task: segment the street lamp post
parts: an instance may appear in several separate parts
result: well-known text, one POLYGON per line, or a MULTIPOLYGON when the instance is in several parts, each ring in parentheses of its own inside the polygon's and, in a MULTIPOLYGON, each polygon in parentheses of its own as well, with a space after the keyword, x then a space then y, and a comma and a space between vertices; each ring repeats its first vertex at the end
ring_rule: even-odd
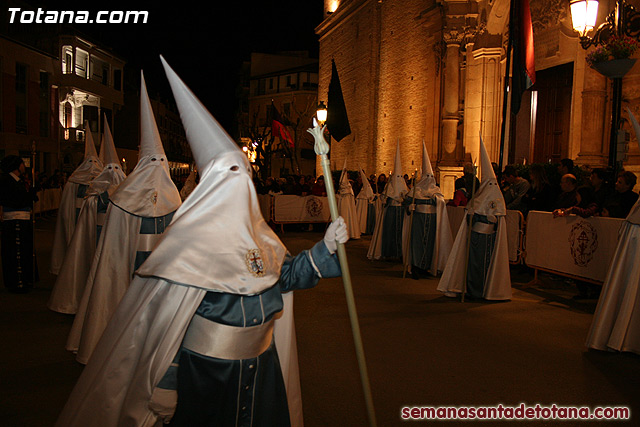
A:
MULTIPOLYGON (((598 0, 570 0, 573 28, 580 33, 580 43, 584 50, 592 46, 605 44, 612 36, 628 36, 640 40, 640 15, 635 8, 624 0, 617 0, 614 10, 608 15, 604 23, 599 26, 592 37, 585 35, 594 28, 598 7, 598 0)), ((615 172, 617 167, 617 161, 616 157, 617 151, 618 133, 621 117, 622 85, 622 75, 612 76, 612 118, 610 135, 609 154, 608 166, 615 172)))
POLYGON ((316 114, 317 120, 318 122, 321 126, 325 124, 327 117, 327 108, 323 101, 320 101, 320 102, 317 108, 316 114))

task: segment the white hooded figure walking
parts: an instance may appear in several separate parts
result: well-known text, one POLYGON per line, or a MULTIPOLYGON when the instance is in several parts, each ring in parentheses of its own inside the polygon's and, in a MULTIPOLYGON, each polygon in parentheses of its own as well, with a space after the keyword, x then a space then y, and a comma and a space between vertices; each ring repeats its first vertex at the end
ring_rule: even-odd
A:
POLYGON ((375 226, 376 216, 376 208, 374 202, 376 196, 363 170, 360 167, 359 171, 362 182, 362 187, 356 198, 356 216, 357 216, 361 234, 372 234, 375 226))
POLYGON ((91 181, 87 190, 71 242, 68 248, 49 300, 48 306, 51 310, 68 314, 75 314, 82 296, 105 219, 110 196, 125 178, 107 121, 105 116, 103 141, 100 151, 103 159, 104 167, 101 173, 91 181))
POLYGON ((102 172, 103 166, 98 157, 92 135, 88 123, 85 123, 85 150, 83 160, 69 178, 63 190, 57 215, 56 226, 52 250, 50 270, 51 273, 57 275, 64 260, 67 248, 71 241, 87 189, 92 180, 102 172))
POLYGON ((384 202, 384 207, 381 216, 376 219, 376 224, 370 244, 367 256, 370 260, 385 259, 400 259, 402 256, 402 231, 404 216, 404 209, 402 203, 408 191, 406 183, 403 177, 402 170, 399 141, 396 148, 394 170, 385 188, 383 196, 384 202))
POLYGON ((506 232, 506 206, 485 147, 481 137, 480 146, 481 184, 474 197, 467 206, 467 213, 458 231, 454 244, 437 289, 449 297, 465 292, 472 298, 483 298, 489 300, 510 300, 512 295, 509 266, 507 237, 506 232), (467 284, 464 283, 466 265, 467 284), (471 227, 470 239, 468 227, 471 227), (466 244, 470 240, 470 246, 466 244))
POLYGON ((345 243, 348 238, 344 220, 338 219, 329 226, 324 240, 293 258, 262 217, 247 158, 189 89, 163 60, 194 157, 201 175, 201 181, 176 214, 173 222, 152 254, 138 271, 57 421, 59 426, 150 426, 162 421, 178 426, 216 425, 261 426, 301 426, 302 418, 290 290, 314 287, 320 278, 340 276, 340 267, 336 256, 337 242, 345 243))
MULTIPOLYGON (((638 303, 640 296, 640 202, 639 199, 632 208, 620 228, 618 241, 601 293, 586 342, 587 347, 605 351, 626 351, 640 354, 640 307, 638 303)), ((631 111, 627 109, 637 138, 640 143, 640 126, 631 111)))
POLYGON ((66 348, 77 353, 76 359, 81 363, 87 362, 103 331, 130 283, 134 273, 147 258, 170 223, 175 212, 181 204, 180 196, 170 177, 168 163, 153 114, 144 79, 142 75, 140 102, 141 141, 139 161, 129 176, 122 182, 111 196, 99 242, 68 340, 66 348))
POLYGON ((420 179, 409 192, 403 204, 408 208, 408 213, 404 220, 403 231, 403 261, 408 266, 413 278, 419 278, 419 274, 428 271, 434 276, 443 271, 450 254, 453 242, 444 196, 437 185, 426 147, 423 142, 422 175, 420 179))
POLYGON ((347 163, 345 158, 345 161, 339 183, 339 188, 337 198, 338 210, 339 214, 345 221, 348 231, 350 239, 359 239, 361 234, 360 227, 356 210, 354 194, 353 189, 349 181, 347 169, 347 163))

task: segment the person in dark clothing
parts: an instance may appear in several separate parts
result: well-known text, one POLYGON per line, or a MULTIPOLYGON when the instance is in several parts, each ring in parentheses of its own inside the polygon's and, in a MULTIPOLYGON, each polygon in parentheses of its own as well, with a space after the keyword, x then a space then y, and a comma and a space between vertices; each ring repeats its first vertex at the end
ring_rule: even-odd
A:
POLYGON ((466 163, 463 167, 463 171, 464 173, 463 178, 465 182, 465 188, 468 195, 468 199, 472 198, 474 194, 474 187, 473 183, 475 179, 475 188, 476 192, 479 188, 480 182, 476 176, 475 167, 470 163, 466 163))
POLYGON ((377 187, 377 194, 383 194, 387 183, 387 178, 385 174, 380 174, 378 177, 377 184, 376 189, 377 187))
POLYGON ((31 220, 31 213, 33 202, 37 200, 34 190, 28 186, 24 179, 25 165, 21 158, 17 156, 11 155, 4 158, 0 165, 2 172, 0 179, 0 202, 3 210, 2 233, 2 260, 4 284, 11 292, 22 293, 28 293, 37 277, 37 270, 34 266, 35 262, 33 248, 33 226, 31 220))
POLYGON ((563 158, 565 159, 562 159, 559 166, 558 167, 558 171, 561 177, 562 177, 568 174, 573 174, 574 164, 573 160, 567 158, 563 158))
POLYGON ((560 187, 562 192, 558 195, 554 204, 554 216, 557 210, 558 211, 572 207, 578 204, 577 187, 577 180, 575 176, 571 174, 567 174, 562 177, 560 183, 560 187))
POLYGON ((637 179, 633 173, 628 171, 622 171, 618 176, 615 186, 615 193, 606 200, 602 212, 602 216, 607 216, 615 218, 625 218, 629 213, 638 198, 638 194, 632 191, 633 187, 636 185, 637 179))
POLYGON ((565 210, 565 214, 575 214, 584 218, 592 216, 600 216, 605 203, 613 193, 612 189, 606 182, 606 171, 603 169, 594 169, 590 176, 590 181, 592 190, 590 194, 590 200, 582 199, 579 205, 566 209, 565 210))
POLYGON ((529 174, 531 185, 530 189, 524 197, 523 200, 527 207, 527 211, 535 210, 538 211, 545 211, 549 212, 553 210, 553 206, 556 198, 556 193, 553 188, 548 179, 544 167, 538 164, 532 164, 529 170, 529 174))

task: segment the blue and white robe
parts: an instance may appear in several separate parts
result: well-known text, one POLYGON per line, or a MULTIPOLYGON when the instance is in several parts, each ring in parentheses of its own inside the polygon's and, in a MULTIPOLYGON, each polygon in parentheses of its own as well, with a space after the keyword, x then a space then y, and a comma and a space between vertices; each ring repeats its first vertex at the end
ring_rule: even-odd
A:
MULTIPOLYGON (((221 425, 288 426, 289 420, 282 378, 286 364, 271 343, 267 342, 267 349, 256 357, 235 360, 210 357, 188 349, 183 345, 194 324, 209 322, 242 329, 267 323, 278 314, 290 295, 280 293, 314 287, 320 277, 334 277, 341 274, 337 257, 329 253, 321 241, 308 251, 304 251, 295 257, 287 256, 281 270, 280 280, 272 287, 257 295, 249 296, 231 295, 168 282, 158 277, 135 277, 92 357, 75 387, 56 425, 68 427, 91 425, 100 420, 102 425, 152 425, 159 420, 160 401, 166 402, 172 399, 159 399, 177 389, 177 409, 171 425, 221 425)), ((276 320, 275 340, 279 349, 278 324, 276 320)))

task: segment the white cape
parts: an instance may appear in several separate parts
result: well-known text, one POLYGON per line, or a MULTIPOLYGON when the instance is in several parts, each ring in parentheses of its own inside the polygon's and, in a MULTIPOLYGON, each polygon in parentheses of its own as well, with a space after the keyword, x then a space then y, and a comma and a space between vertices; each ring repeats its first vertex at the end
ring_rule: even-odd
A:
POLYGON ((360 234, 364 234, 366 231, 368 211, 370 205, 374 204, 365 198, 357 198, 355 204, 356 213, 355 215, 357 219, 359 226, 360 234))
POLYGON ((141 217, 129 214, 113 204, 109 204, 105 221, 82 296, 68 339, 66 349, 77 353, 78 362, 86 364, 111 317, 125 293, 132 279, 141 223, 141 217))
POLYGON ((603 350, 629 351, 640 355, 640 225, 625 221, 621 227, 619 240, 607 274, 593 319, 586 343, 587 347, 603 350))
MULTIPOLYGON (((509 300, 512 296, 508 254, 508 247, 506 229, 506 221, 504 216, 497 216, 498 223, 496 240, 489 268, 485 282, 483 297, 488 300, 509 300)), ((437 289, 444 293, 463 293, 466 287, 464 283, 466 259, 468 255, 468 225, 465 217, 462 222, 458 232, 449 258, 444 270, 437 289)))
MULTIPOLYGON (((436 232, 434 249, 430 269, 431 274, 436 275, 444 270, 452 249, 453 241, 445 200, 440 193, 435 197, 436 201, 436 232)), ((409 271, 411 271, 411 252, 409 248, 410 243, 409 238, 409 231, 411 220, 411 216, 407 214, 403 223, 402 238, 403 259, 405 264, 409 265, 409 271)))
MULTIPOLYGON (((374 229, 370 243, 367 255, 368 259, 373 260, 378 260, 381 258, 382 236, 382 230, 383 218, 386 211, 386 207, 376 211, 376 221, 374 229)), ((381 196, 379 195, 377 200, 381 200, 381 196)))
POLYGON ((50 297, 48 304, 49 309, 60 313, 75 314, 84 290, 91 266, 96 247, 97 223, 97 214, 98 196, 92 196, 85 200, 70 244, 68 248, 50 297))
POLYGON ((80 209, 83 199, 77 199, 76 195, 80 184, 68 181, 63 190, 57 214, 55 234, 52 249, 50 272, 55 275, 58 274, 63 263, 68 245, 70 244, 76 225, 76 207, 80 209))
MULTIPOLYGON (((143 278, 136 276, 98 344, 94 354, 75 386, 56 424, 62 427, 87 427, 154 426, 159 419, 149 408, 153 390, 165 374, 180 346, 187 328, 206 291, 195 287, 171 284, 157 277, 143 278)), ((286 387, 292 426, 302 426, 302 409, 293 324, 293 293, 282 294, 284 302, 283 317, 276 321, 274 333, 277 350, 286 387)))
POLYGON ((356 211, 356 207, 354 197, 352 193, 348 194, 340 194, 337 196, 337 200, 339 215, 342 216, 345 221, 350 239, 359 239, 361 236, 361 228, 358 216, 356 211))

